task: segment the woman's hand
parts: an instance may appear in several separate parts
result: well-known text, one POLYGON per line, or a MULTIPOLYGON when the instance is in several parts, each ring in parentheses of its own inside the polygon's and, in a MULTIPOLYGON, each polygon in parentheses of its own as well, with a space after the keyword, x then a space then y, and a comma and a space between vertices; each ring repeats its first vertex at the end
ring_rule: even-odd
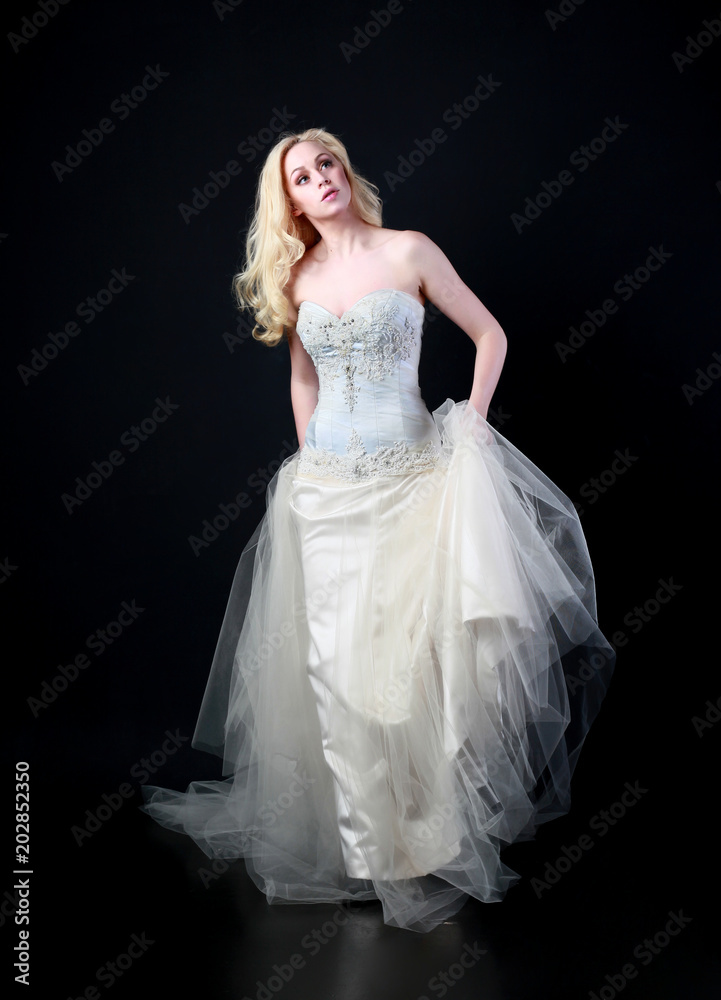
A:
POLYGON ((476 444, 483 445, 488 445, 494 443, 494 438, 490 428, 483 414, 479 412, 475 405, 469 400, 463 412, 462 418, 464 429, 471 434, 476 444))

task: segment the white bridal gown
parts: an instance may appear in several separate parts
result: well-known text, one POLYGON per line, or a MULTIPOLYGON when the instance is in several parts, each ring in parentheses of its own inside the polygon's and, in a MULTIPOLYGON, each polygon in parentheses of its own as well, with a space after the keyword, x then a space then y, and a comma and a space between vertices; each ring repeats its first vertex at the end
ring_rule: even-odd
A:
POLYGON ((569 810, 570 779, 583 741, 603 699, 615 658, 597 623, 593 571, 579 519, 569 498, 466 402, 447 401, 431 414, 419 393, 418 372, 424 308, 413 295, 381 288, 362 297, 339 318, 311 300, 302 303, 296 329, 319 374, 320 392, 303 448, 284 461, 267 490, 267 510, 240 559, 192 744, 223 757, 225 781, 194 781, 185 793, 145 786, 145 810, 165 827, 188 833, 210 857, 245 858, 249 874, 271 903, 380 899, 387 924, 427 932, 461 907, 468 894, 487 902, 499 901, 518 876, 498 857, 503 846, 532 837, 537 826, 569 810))

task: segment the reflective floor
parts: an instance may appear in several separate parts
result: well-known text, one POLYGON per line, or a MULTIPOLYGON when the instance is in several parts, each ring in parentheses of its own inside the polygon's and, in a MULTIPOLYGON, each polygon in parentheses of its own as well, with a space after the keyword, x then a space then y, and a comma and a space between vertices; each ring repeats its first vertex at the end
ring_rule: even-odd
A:
MULTIPOLYGON (((189 839, 158 827, 136 808, 140 796, 134 793, 100 823, 70 824, 52 849, 44 842, 33 870, 33 985, 47 984, 38 995, 96 1000, 112 987, 113 997, 162 995, 268 1000, 273 997, 416 1000, 438 997, 513 1000, 552 997, 609 1000, 621 994, 635 1000, 674 1000, 718 997, 721 974, 717 954, 717 906, 705 872, 717 867, 713 855, 699 849, 681 865, 679 832, 670 828, 664 791, 654 778, 645 785, 634 778, 611 787, 616 778, 598 779, 596 791, 579 794, 571 815, 540 830, 537 842, 513 846, 503 857, 523 878, 501 903, 489 905, 470 899, 454 919, 425 935, 391 928, 383 924, 380 904, 336 905, 269 905, 245 872, 244 862, 210 862, 189 839)), ((68 816, 82 818, 87 796, 67 800, 68 816)), ((5 917, 5 936, 15 934, 5 917)))

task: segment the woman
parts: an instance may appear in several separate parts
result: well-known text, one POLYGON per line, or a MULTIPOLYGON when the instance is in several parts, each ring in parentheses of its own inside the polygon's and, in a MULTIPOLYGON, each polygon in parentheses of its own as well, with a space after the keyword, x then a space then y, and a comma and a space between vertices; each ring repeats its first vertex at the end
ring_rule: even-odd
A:
POLYGON ((245 857, 249 873, 271 901, 381 900, 386 923, 426 932, 459 909, 468 894, 485 901, 498 901, 517 877, 499 858, 502 846, 531 837, 537 826, 569 809, 570 779, 583 741, 606 690, 615 655, 597 625, 593 571, 578 517, 569 499, 485 420, 507 349, 503 330, 434 244, 421 233, 383 229, 377 189, 353 170, 341 141, 323 129, 281 136, 263 166, 247 248, 247 266, 234 282, 240 303, 255 310, 255 337, 272 346, 287 337, 292 367, 290 390, 300 449, 284 462, 268 488, 267 512, 240 559, 193 742, 224 758, 225 782, 194 782, 185 794, 145 787, 146 811, 169 828, 189 833, 210 856, 245 857), (426 296, 475 341, 477 354, 469 399, 428 412, 416 380, 426 296))

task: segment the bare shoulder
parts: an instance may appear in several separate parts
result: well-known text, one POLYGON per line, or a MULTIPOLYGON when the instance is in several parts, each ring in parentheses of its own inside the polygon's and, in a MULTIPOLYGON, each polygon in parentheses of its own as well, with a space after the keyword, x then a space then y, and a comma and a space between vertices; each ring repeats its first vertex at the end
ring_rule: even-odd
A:
POLYGON ((409 262, 427 265, 444 256, 441 250, 427 235, 419 231, 408 230, 401 232, 402 241, 399 245, 403 248, 409 262))
POLYGON ((402 256, 407 256, 416 242, 416 237, 423 238, 423 234, 408 230, 397 230, 382 228, 377 231, 375 246, 376 249, 384 248, 391 255, 399 259, 402 256))
POLYGON ((420 231, 406 230, 398 232, 397 237, 388 243, 388 258, 396 268, 399 280, 404 283, 395 287, 407 287, 426 297, 430 297, 428 290, 430 276, 450 266, 448 260, 440 249, 430 238, 420 231))
POLYGON ((400 230, 382 229, 377 232, 376 241, 374 249, 382 260, 395 271, 410 274, 414 269, 414 260, 420 255, 420 248, 426 237, 421 233, 410 230, 400 230))

